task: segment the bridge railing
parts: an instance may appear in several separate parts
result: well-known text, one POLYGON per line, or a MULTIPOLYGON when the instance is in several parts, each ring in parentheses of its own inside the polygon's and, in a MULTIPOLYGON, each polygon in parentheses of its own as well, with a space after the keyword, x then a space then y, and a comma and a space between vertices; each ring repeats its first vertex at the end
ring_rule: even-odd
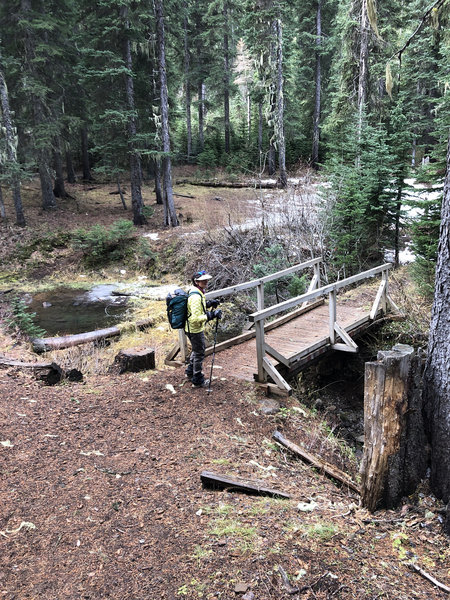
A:
POLYGON ((364 280, 381 274, 381 282, 371 309, 369 317, 372 321, 380 310, 385 313, 389 304, 398 310, 388 294, 388 272, 392 266, 390 262, 336 282, 311 290, 301 295, 264 309, 257 311, 249 316, 249 320, 255 323, 258 373, 257 380, 261 382, 267 381, 267 375, 271 376, 280 388, 291 389, 267 357, 266 353, 283 363, 287 360, 264 342, 264 324, 266 319, 315 299, 328 296, 329 304, 329 334, 330 344, 333 349, 353 352, 357 352, 357 346, 344 328, 340 326, 336 319, 337 297, 338 290, 364 280), (342 343, 335 343, 338 336, 342 339, 342 343))
MULTIPOLYGON (((318 257, 292 266, 286 269, 273 273, 269 275, 229 287, 211 291, 205 294, 206 299, 222 298, 234 294, 238 292, 250 290, 256 288, 257 298, 257 308, 258 312, 264 310, 264 285, 267 283, 309 268, 313 268, 313 275, 308 289, 308 293, 320 287, 320 266, 323 261, 322 257, 318 257)), ((166 364, 178 364, 174 360, 177 354, 180 353, 180 360, 185 362, 188 350, 186 336, 184 330, 180 329, 178 342, 170 351, 165 360, 166 364)))
POLYGON ((264 308, 264 285, 269 282, 273 281, 311 267, 315 270, 307 292, 309 292, 320 287, 320 265, 323 261, 322 256, 305 262, 294 265, 288 268, 263 277, 240 284, 205 293, 206 299, 213 299, 218 297, 222 297, 244 291, 256 288, 257 294, 257 310, 261 312, 264 308))

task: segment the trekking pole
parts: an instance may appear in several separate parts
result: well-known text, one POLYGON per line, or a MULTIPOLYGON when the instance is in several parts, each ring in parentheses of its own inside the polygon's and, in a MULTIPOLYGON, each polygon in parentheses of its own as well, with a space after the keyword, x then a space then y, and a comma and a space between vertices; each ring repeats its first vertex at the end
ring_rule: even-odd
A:
POLYGON ((212 358, 210 374, 209 383, 207 391, 207 393, 211 393, 211 386, 213 370, 214 363, 215 357, 215 353, 217 337, 218 326, 219 322, 219 318, 217 316, 216 321, 216 323, 214 337, 214 341, 212 358))

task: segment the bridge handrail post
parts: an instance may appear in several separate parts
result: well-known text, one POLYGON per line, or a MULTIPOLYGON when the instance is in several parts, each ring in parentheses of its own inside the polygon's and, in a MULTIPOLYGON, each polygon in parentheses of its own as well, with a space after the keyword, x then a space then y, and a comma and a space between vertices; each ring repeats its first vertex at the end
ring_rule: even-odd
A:
POLYGON ((382 271, 382 279, 385 283, 382 299, 382 303, 381 305, 383 313, 385 314, 387 313, 388 303, 388 276, 389 272, 387 268, 386 270, 382 271))
POLYGON ((335 327, 337 311, 336 300, 336 289, 332 288, 328 293, 329 301, 329 335, 331 344, 335 344, 335 327))
POLYGON ((314 270, 314 278, 316 279, 315 288, 316 289, 320 288, 321 286, 320 266, 320 263, 316 263, 313 268, 314 270))
POLYGON ((265 355, 264 327, 264 319, 255 322, 256 341, 257 359, 257 367, 258 371, 257 376, 257 381, 261 383, 265 382, 267 378, 265 373, 263 360, 265 355))
POLYGON ((257 310, 259 311, 264 309, 264 283, 259 283, 256 288, 257 292, 257 310))

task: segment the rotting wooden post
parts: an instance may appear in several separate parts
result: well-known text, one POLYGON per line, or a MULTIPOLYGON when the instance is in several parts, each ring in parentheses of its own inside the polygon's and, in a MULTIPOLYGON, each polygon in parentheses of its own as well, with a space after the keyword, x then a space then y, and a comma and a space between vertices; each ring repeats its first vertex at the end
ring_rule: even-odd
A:
POLYGON ((329 335, 331 344, 335 344, 336 338, 335 334, 336 312, 336 290, 332 288, 329 292, 329 335))
POLYGON ((257 310, 259 311, 264 309, 264 283, 260 283, 262 284, 257 285, 257 310))
POLYGON ((255 322, 256 341, 257 359, 257 367, 258 371, 257 376, 257 381, 262 383, 266 381, 266 376, 263 364, 263 359, 265 355, 264 332, 264 319, 256 321, 255 322))
POLYGON ((422 416, 422 402, 420 385, 422 361, 421 351, 415 352, 411 346, 398 344, 390 351, 379 351, 377 362, 366 363, 365 370, 364 415, 364 452, 361 467, 361 491, 362 505, 372 511, 380 507, 393 508, 398 504, 403 496, 411 494, 415 489, 426 471, 426 441, 422 416))
POLYGON ((179 338, 180 354, 180 358, 182 362, 186 362, 186 359, 188 355, 188 350, 187 337, 184 330, 179 328, 178 332, 179 338))

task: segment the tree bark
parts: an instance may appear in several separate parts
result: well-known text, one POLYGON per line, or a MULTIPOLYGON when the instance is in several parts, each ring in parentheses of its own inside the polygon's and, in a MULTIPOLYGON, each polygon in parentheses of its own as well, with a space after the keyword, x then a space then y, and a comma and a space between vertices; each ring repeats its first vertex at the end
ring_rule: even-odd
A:
MULTIPOLYGON (((26 221, 23 211, 20 187, 20 178, 17 167, 16 143, 15 132, 12 121, 9 103, 9 98, 6 83, 1 65, 0 66, 0 100, 2 112, 2 121, 4 129, 6 148, 6 160, 11 167, 10 184, 13 196, 16 216, 16 224, 19 226, 26 226, 26 221)), ((2 217, 5 218, 5 213, 2 217)))
POLYGON ((318 0, 317 3, 316 28, 316 48, 315 81, 315 99, 313 121, 313 139, 311 160, 311 164, 314 169, 318 169, 319 153, 320 128, 321 98, 321 51, 322 37, 321 16, 322 0, 318 0))
POLYGON ((128 113, 128 143, 130 158, 130 174, 131 196, 133 216, 133 222, 135 226, 141 226, 147 223, 143 210, 143 203, 141 187, 142 177, 141 162, 140 155, 136 147, 136 136, 137 130, 135 112, 136 112, 135 103, 134 85, 132 73, 133 66, 131 52, 131 45, 129 37, 127 33, 129 29, 128 12, 128 7, 121 7, 121 16, 124 21, 125 33, 123 41, 123 56, 127 71, 125 75, 125 85, 128 113))
POLYGON ((390 508, 397 506, 403 496, 411 494, 424 476, 427 466, 425 429, 423 424, 421 388, 422 357, 419 351, 416 355, 412 347, 399 344, 390 351, 379 351, 378 362, 366 363, 364 405, 364 452, 361 468, 361 494, 363 506, 372 511, 379 507, 390 508))
POLYGON ((283 67, 283 52, 282 29, 281 19, 279 18, 275 21, 277 44, 277 136, 276 134, 278 149, 279 171, 279 182, 281 187, 284 188, 287 186, 287 178, 285 156, 284 116, 283 67))
POLYGON ((447 165, 441 214, 440 234, 436 270, 435 291, 431 319, 427 361, 424 379, 424 394, 428 418, 431 448, 431 485, 435 494, 446 502, 450 502, 450 346, 449 342, 450 338, 450 137, 449 135, 447 154, 447 165))
POLYGON ((155 13, 157 24, 157 29, 159 56, 159 64, 161 103, 161 120, 163 151, 164 152, 163 163, 164 196, 165 204, 165 224, 174 227, 179 225, 175 209, 173 195, 170 150, 169 114, 168 116, 168 97, 166 67, 165 48, 165 37, 164 20, 162 0, 155 0, 155 13))

